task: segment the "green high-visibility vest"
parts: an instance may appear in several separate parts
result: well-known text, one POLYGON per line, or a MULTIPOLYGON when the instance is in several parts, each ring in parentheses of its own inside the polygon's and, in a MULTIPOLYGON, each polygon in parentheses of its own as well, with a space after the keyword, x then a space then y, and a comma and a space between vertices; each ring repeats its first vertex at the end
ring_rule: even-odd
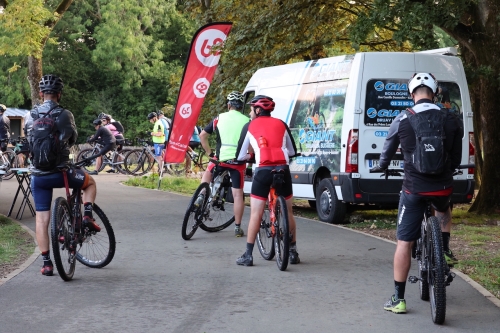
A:
POLYGON ((236 158, 236 152, 238 143, 243 126, 248 123, 250 119, 239 111, 235 110, 230 110, 230 111, 223 113, 219 115, 218 120, 217 127, 221 144, 220 150, 218 158, 221 161, 225 161, 230 160, 236 158))

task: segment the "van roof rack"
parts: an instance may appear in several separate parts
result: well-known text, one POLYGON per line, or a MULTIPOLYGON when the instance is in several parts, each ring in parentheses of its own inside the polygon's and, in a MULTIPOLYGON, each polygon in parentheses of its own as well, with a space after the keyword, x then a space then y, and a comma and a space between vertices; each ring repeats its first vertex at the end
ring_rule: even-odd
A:
POLYGON ((416 53, 418 53, 437 54, 453 56, 456 56, 458 53, 456 48, 454 47, 447 47, 443 48, 430 50, 420 51, 416 53))

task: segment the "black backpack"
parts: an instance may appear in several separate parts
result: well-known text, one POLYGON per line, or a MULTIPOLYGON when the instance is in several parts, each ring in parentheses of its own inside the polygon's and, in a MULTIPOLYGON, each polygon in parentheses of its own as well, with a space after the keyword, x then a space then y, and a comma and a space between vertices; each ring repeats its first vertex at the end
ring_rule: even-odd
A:
POLYGON ((124 128, 122 124, 118 121, 113 121, 115 122, 110 123, 115 126, 116 130, 121 133, 124 134, 124 128))
POLYGON ((59 106, 55 106, 42 116, 41 117, 37 110, 32 111, 33 125, 31 132, 31 138, 32 156, 33 154, 32 162, 35 168, 44 171, 52 171, 61 163, 61 146, 59 140, 59 134, 55 122, 58 115, 64 110, 59 106), (53 112, 56 108, 57 110, 53 112))
POLYGON ((406 114, 416 136, 416 145, 414 150, 410 155, 404 158, 413 164, 415 168, 419 173, 432 175, 441 174, 444 170, 445 165, 448 158, 447 154, 444 149, 444 140, 446 137, 444 131, 444 126, 447 116, 446 109, 425 111, 416 113, 412 108, 407 108, 406 114))

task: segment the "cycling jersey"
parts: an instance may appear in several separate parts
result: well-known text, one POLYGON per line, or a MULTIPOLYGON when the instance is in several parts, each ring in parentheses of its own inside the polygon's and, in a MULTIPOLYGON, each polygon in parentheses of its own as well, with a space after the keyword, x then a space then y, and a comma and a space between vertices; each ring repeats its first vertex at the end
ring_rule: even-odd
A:
POLYGON ((101 144, 106 145, 116 142, 116 138, 108 128, 104 126, 100 126, 97 130, 93 137, 88 140, 89 143, 96 141, 101 144))
POLYGON ((229 111, 221 114, 210 122, 211 123, 204 128, 205 132, 211 134, 215 131, 217 135, 215 156, 217 156, 220 161, 226 161, 234 159, 236 156, 237 145, 243 126, 248 123, 250 119, 239 111, 235 110, 229 110, 229 111))
POLYGON ((164 144, 165 142, 165 138, 164 127, 162 122, 159 118, 154 124, 153 131, 151 132, 157 133, 159 133, 158 132, 162 134, 161 136, 152 136, 152 139, 153 143, 164 144))
POLYGON ((248 149, 251 145, 255 153, 255 167, 268 166, 289 165, 289 156, 294 156, 296 153, 296 146, 288 126, 282 120, 268 116, 260 116, 253 120, 243 128, 237 150, 237 160, 245 160, 248 149))
MULTIPOLYGON (((448 111, 444 129, 446 138, 444 140, 444 147, 448 157, 445 166, 445 171, 441 174, 436 175, 422 174, 417 171, 411 161, 406 161, 406 156, 410 156, 411 152, 415 149, 416 143, 415 133, 408 120, 405 112, 401 112, 393 121, 389 129, 389 132, 380 157, 380 167, 386 168, 400 145, 405 157, 404 170, 403 188, 412 193, 430 192, 443 190, 452 187, 453 183, 453 171, 460 165, 462 154, 462 145, 463 129, 459 119, 452 113, 448 111)), ((416 112, 434 112, 428 110, 433 109, 439 112, 440 108, 434 104, 428 99, 420 99, 412 109, 416 112)))

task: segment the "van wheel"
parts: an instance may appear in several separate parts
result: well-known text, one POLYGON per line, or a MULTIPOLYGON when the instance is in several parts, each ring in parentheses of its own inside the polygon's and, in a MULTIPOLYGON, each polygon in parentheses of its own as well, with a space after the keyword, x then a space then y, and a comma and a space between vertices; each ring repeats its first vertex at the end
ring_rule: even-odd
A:
POLYGON ((324 178, 319 184, 317 188, 316 194, 317 202, 316 208, 320 221, 335 224, 343 224, 346 212, 346 204, 338 200, 332 180, 328 178, 324 178))
POLYGON ((316 200, 308 200, 308 201, 310 208, 316 209, 316 200))

